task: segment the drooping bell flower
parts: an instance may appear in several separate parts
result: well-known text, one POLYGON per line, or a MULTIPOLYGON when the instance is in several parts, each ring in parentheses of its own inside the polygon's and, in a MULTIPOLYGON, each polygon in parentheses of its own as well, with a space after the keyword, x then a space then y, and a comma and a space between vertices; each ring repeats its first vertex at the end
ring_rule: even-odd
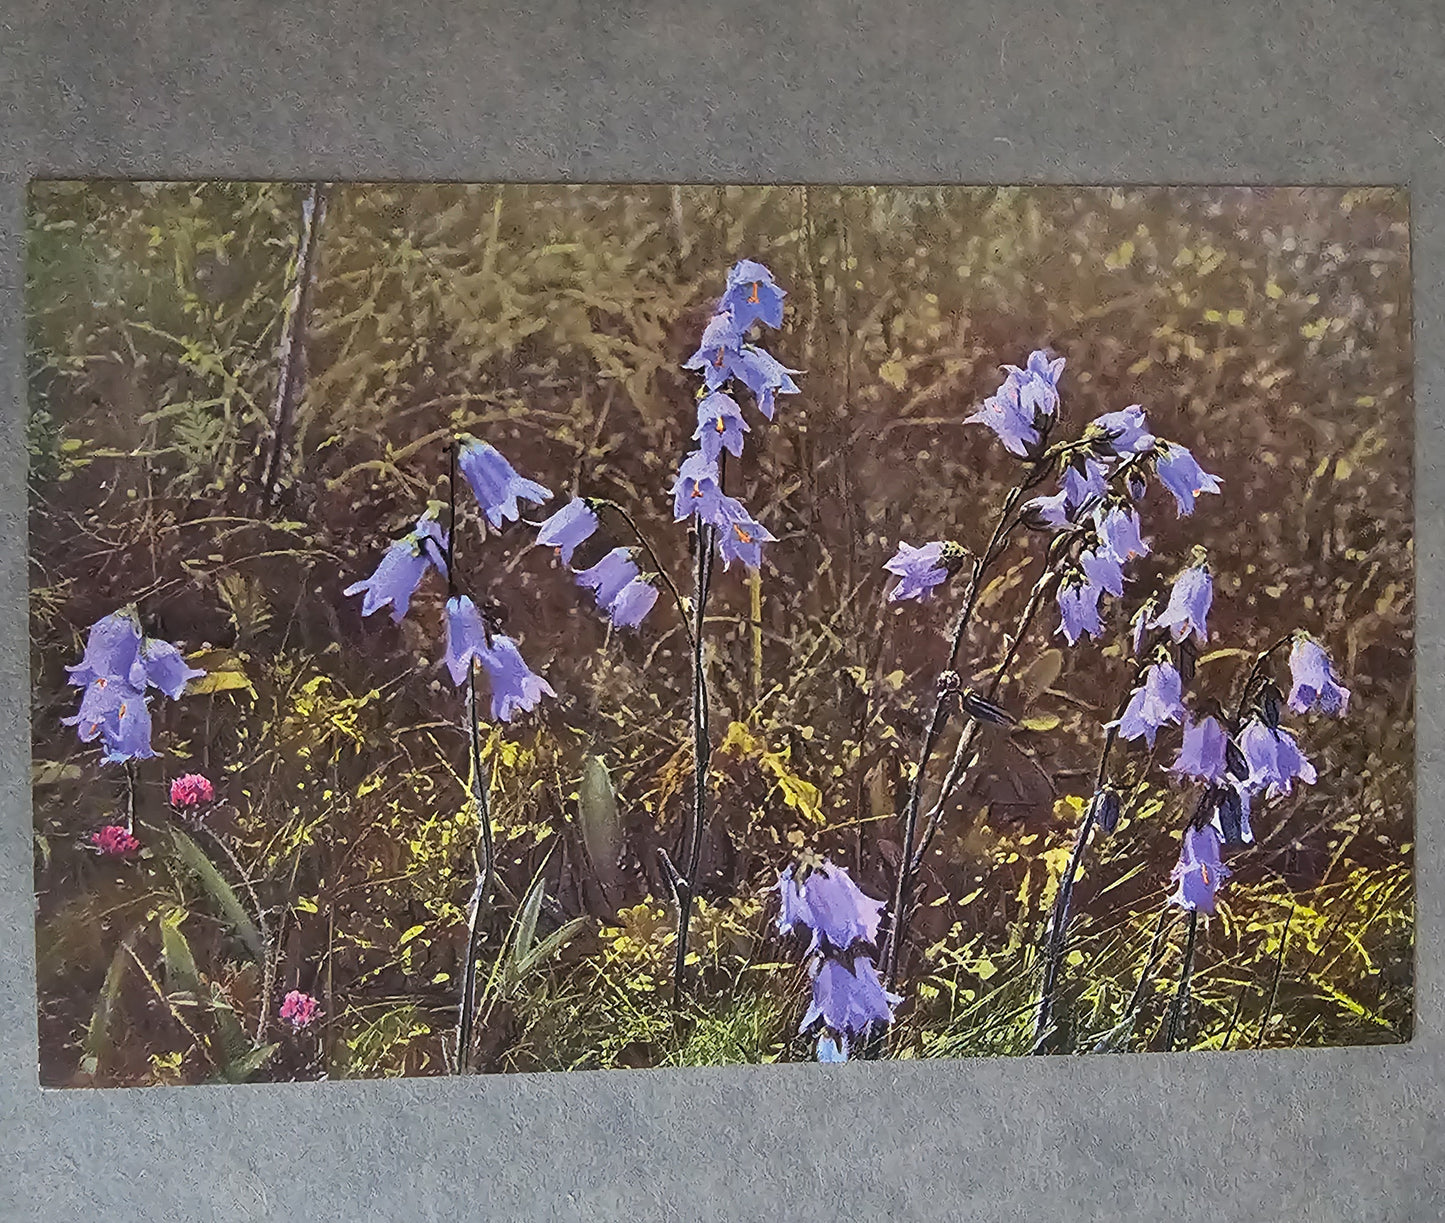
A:
POLYGON ((449 598, 445 606, 446 624, 446 648, 444 659, 456 687, 461 687, 467 682, 473 659, 478 659, 488 648, 489 629, 481 612, 469 596, 462 595, 449 598))
POLYGON ((1099 615, 1098 604, 1102 589, 1088 580, 1076 570, 1064 575, 1059 584, 1056 599, 1060 613, 1060 625, 1057 631, 1063 634, 1070 645, 1075 645, 1082 636, 1086 634, 1097 639, 1103 634, 1103 625, 1099 615))
POLYGON ((1143 736, 1149 746, 1153 747, 1158 730, 1168 723, 1180 723, 1185 715, 1182 699, 1182 681, 1178 671, 1170 661, 1162 659, 1148 667, 1143 683, 1135 688, 1117 724, 1121 738, 1131 741, 1143 736))
POLYGON ((825 1030, 819 1037, 816 1047, 816 1060, 820 1063, 829 1064, 844 1063, 848 1062, 849 1042, 846 1036, 835 1037, 832 1033, 825 1030))
POLYGON ((1251 787, 1268 788, 1269 794, 1290 794, 1296 780, 1312 785, 1317 779, 1316 769, 1299 750, 1296 740, 1289 732, 1281 728, 1272 729, 1258 718, 1252 718, 1241 733, 1238 741, 1249 770, 1247 782, 1251 787))
POLYGON ((1074 507, 1066 490, 1061 490, 1055 494, 1037 497, 1025 502, 1022 508, 1032 525, 1062 528, 1071 525, 1074 507))
POLYGON ((870 956, 857 955, 850 966, 838 959, 823 956, 813 979, 811 1003, 799 1027, 799 1033, 804 1032, 820 1019, 825 1026, 841 1036, 856 1037, 866 1032, 872 1024, 891 1024, 895 1007, 903 997, 886 991, 870 956))
POLYGON ((750 428, 743 416, 741 408, 732 397, 721 391, 714 391, 699 398, 697 410, 698 422, 693 438, 698 441, 700 450, 706 460, 715 464, 724 449, 737 458, 742 453, 744 433, 750 432, 750 428))
POLYGON ((120 706, 127 701, 141 699, 143 690, 133 686, 125 679, 101 674, 91 681, 83 693, 78 712, 73 716, 61 719, 63 725, 76 727, 80 742, 91 742, 105 733, 113 735, 118 732, 118 719, 120 706))
POLYGON ((870 898, 858 888, 845 868, 825 859, 822 864, 811 869, 799 884, 790 865, 782 874, 777 885, 781 898, 778 926, 781 932, 788 933, 798 924, 805 927, 813 933, 808 951, 823 950, 844 951, 857 942, 875 943, 885 901, 870 898))
POLYGON ((1170 768, 1171 772, 1195 778, 1211 784, 1224 782, 1226 774, 1227 733, 1214 717, 1207 716, 1197 721, 1185 720, 1182 747, 1170 768))
POLYGON ((1017 390, 1020 403, 1025 413, 1031 417, 1036 413, 1050 417, 1056 413, 1059 403, 1057 385, 1066 361, 1062 356, 1051 360, 1046 350, 1036 350, 1030 354, 1025 367, 1021 368, 1013 365, 1004 365, 1008 380, 1013 383, 1017 390))
POLYGON ((1108 468, 1093 456, 1085 456, 1083 470, 1071 463, 1064 468, 1061 479, 1061 487, 1066 496, 1071 520, 1077 510, 1093 499, 1102 496, 1107 488, 1108 468))
POLYGON ((624 586, 613 601, 606 606, 606 613, 614 626, 620 628, 636 627, 646 616, 657 601, 658 589, 644 577, 639 576, 632 579, 624 586))
POLYGON ((423 518, 411 533, 392 542, 372 575, 345 588, 343 595, 364 594, 362 613, 364 617, 390 605, 392 621, 399 624, 408 612, 410 602, 429 567, 445 575, 446 534, 432 518, 423 518))
POLYGON ((748 514, 744 506, 734 498, 724 496, 719 498, 718 514, 714 524, 717 529, 717 547, 727 569, 734 560, 741 561, 747 568, 755 570, 761 568, 762 544, 776 541, 776 537, 748 514))
POLYGON ((580 497, 574 497, 568 503, 542 523, 538 530, 536 542, 540 546, 554 548, 564 565, 571 566, 574 550, 592 536, 598 528, 598 516, 586 500, 580 497))
POLYGON ((1297 635, 1291 650, 1289 662, 1293 686, 1288 698, 1288 707, 1296 713, 1317 710, 1326 714, 1343 716, 1347 712, 1350 692, 1338 683, 1328 656, 1322 646, 1307 635, 1302 633, 1297 635))
POLYGON ((1124 592, 1124 575, 1122 563, 1109 551, 1101 545, 1097 548, 1085 550, 1079 555, 1079 564, 1089 584, 1095 586, 1116 597, 1122 596, 1124 592))
POLYGON ((1135 453, 1138 448, 1152 445, 1153 441, 1141 405, 1136 404, 1119 411, 1104 414, 1096 418, 1089 426, 1089 432, 1100 437, 1115 455, 1123 456, 1135 453))
POLYGON ((1001 443, 1013 454, 1025 457, 1039 444, 1040 436, 1034 424, 1034 412, 1022 405, 1017 385, 1009 380, 994 394, 986 399, 976 412, 964 418, 964 424, 979 423, 993 431, 1001 443))
POLYGON ((886 571, 898 576, 899 580, 887 597, 890 603, 913 599, 921 602, 930 597, 935 587, 948 580, 957 567, 957 561, 962 559, 963 549, 946 541, 933 541, 917 547, 900 540, 896 553, 882 566, 886 571))
POLYGON ((1187 448, 1177 443, 1162 441, 1155 441, 1156 471, 1160 480, 1175 498, 1178 516, 1187 516, 1193 513, 1196 497, 1205 493, 1220 493, 1221 481, 1215 476, 1204 471, 1187 448))
POLYGON ((519 500, 537 504, 547 501, 553 493, 542 485, 519 475, 509 462, 495 447, 469 434, 463 434, 458 439, 457 464, 492 527, 499 528, 504 520, 515 521, 519 516, 519 500))
POLYGON ((116 708, 113 727, 101 726, 101 737, 104 748, 102 760, 108 763, 114 763, 153 758, 157 756, 151 745, 152 722, 145 693, 126 693, 116 708))
POLYGON ((738 355, 742 334, 733 311, 722 307, 712 315, 704 329, 698 348, 684 365, 684 369, 703 370, 706 388, 711 391, 722 386, 732 374, 732 366, 738 355))
POLYGON ((632 558, 632 548, 621 546, 611 550, 592 566, 575 574, 578 584, 593 591, 599 606, 605 609, 610 607, 625 587, 639 576, 639 570, 632 558))
POLYGON ((297 1031, 304 1029, 312 1024, 320 1012, 319 1003, 314 997, 299 990, 293 990, 286 993, 279 1011, 279 1017, 297 1031))
POLYGON ((749 389, 755 397, 759 411, 769 420, 774 419, 777 394, 797 394, 801 391, 791 376, 801 371, 784 366, 765 350, 753 345, 744 345, 740 351, 729 359, 729 372, 749 389))
POLYGON ((745 333, 757 320, 775 329, 782 325, 785 291, 776 285, 771 271, 761 263, 748 259, 741 259, 729 272, 726 289, 719 307, 732 311, 738 332, 745 333))
POLYGON ((513 639, 500 634, 492 634, 490 647, 477 654, 477 659, 488 675, 492 694, 491 715, 494 720, 511 722, 517 714, 533 711, 544 696, 555 697, 555 692, 545 679, 530 670, 513 639))
POLYGON ((690 453, 680 466, 673 488, 675 521, 680 521, 695 514, 704 522, 716 524, 722 499, 718 467, 715 460, 710 460, 701 449, 690 453))
POLYGON ((144 670, 139 664, 139 655, 142 638, 139 617, 134 606, 130 605, 100 619, 91 626, 82 660, 78 665, 67 667, 70 685, 87 688, 98 678, 120 677, 137 689, 145 686, 144 670))
POLYGON ((1096 508, 1094 512, 1095 529, 1100 543, 1100 550, 1111 556, 1122 565, 1131 559, 1148 555, 1150 550, 1140 533, 1140 520, 1137 512, 1127 504, 1116 501, 1096 508))
POLYGON ((1201 645, 1208 641, 1207 620, 1213 597, 1212 577, 1201 557, 1194 565, 1184 570, 1174 582, 1168 604, 1150 626, 1167 628, 1175 642, 1192 637, 1201 645))
POLYGON ((171 699, 179 699, 190 680, 200 678, 207 673, 203 670, 189 667, 180 651, 172 644, 158 639, 146 637, 142 641, 139 656, 139 662, 144 674, 146 683, 157 688, 171 699))
POLYGON ((1199 827, 1190 826, 1184 833, 1179 860, 1170 875, 1178 885, 1168 902, 1186 910, 1214 914, 1216 892, 1232 873, 1220 860, 1220 836, 1211 823, 1199 827))

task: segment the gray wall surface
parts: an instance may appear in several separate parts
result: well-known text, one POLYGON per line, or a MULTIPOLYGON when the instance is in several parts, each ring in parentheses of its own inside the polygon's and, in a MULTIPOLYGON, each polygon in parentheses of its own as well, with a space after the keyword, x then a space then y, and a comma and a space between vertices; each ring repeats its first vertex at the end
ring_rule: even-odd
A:
POLYGON ((16 0, 0 8, 0 596, 7 610, 0 637, 0 1220, 311 1219, 856 1220, 1428 1220, 1445 1217, 1442 802, 1445 762, 1436 735, 1445 704, 1445 655, 1432 592, 1445 588, 1437 557, 1445 530, 1441 388, 1445 374, 1445 9, 1435 0, 1274 2, 1116 0, 1091 6, 915 0, 593 4, 548 0, 508 9, 491 4, 133 0, 96 4, 16 0), (42 1094, 36 1086, 27 707, 22 209, 28 176, 952 182, 1406 183, 1413 195, 1418 431, 1419 687, 1418 1024, 1410 1046, 1321 1052, 854 1065, 841 1074, 807 1066, 428 1081, 42 1094))

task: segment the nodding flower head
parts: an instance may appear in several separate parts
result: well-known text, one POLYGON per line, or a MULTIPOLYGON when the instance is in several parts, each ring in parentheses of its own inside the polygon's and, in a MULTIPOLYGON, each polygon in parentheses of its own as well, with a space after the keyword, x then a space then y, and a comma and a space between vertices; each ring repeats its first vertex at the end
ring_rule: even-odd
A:
POLYGON ((131 604, 100 619, 91 626, 82 660, 77 666, 67 667, 70 684, 85 688, 99 678, 123 678, 136 688, 143 688, 146 681, 139 657, 142 638, 138 613, 131 604))
POLYGON ((742 331, 732 310, 722 307, 714 313, 705 327, 698 348, 682 368, 703 371, 707 389, 712 390, 722 386, 732 375, 733 364, 737 360, 742 341, 742 331))
POLYGON ((734 398, 721 391, 714 391, 701 396, 697 406, 697 428, 692 437, 699 442, 700 451, 706 460, 715 464, 724 449, 737 458, 742 454, 743 435, 751 430, 734 398))
POLYGON ((574 498, 540 525, 536 539, 538 546, 554 548, 564 564, 570 567, 575 549, 592 536, 598 528, 597 514, 589 503, 581 497, 574 498))
POLYGON ((845 1035, 836 1036, 825 1029, 818 1038, 815 1054, 818 1063, 844 1063, 848 1061, 849 1051, 849 1040, 845 1035))
POLYGON ((127 829, 119 825, 107 825, 90 835, 89 842, 96 852, 106 857, 124 857, 138 851, 140 843, 127 829))
POLYGON ((886 991, 870 956, 856 955, 850 965, 839 959, 823 957, 813 978, 811 1003, 799 1027, 799 1033, 804 1032, 821 1019, 824 1026, 840 1036, 855 1037, 864 1034, 872 1024, 891 1024, 895 1007, 903 997, 886 991))
POLYGON ((212 803, 215 797, 213 784, 204 776, 199 774, 184 774, 172 780, 169 790, 169 797, 171 805, 176 808, 189 808, 212 803))
POLYGON ((1116 597, 1123 595, 1125 580, 1122 563, 1107 549, 1101 546, 1081 552, 1079 556, 1079 565, 1089 583, 1116 597))
POLYGON ((116 707, 112 727, 102 726, 101 735, 105 749, 101 759, 108 763, 121 763, 127 761, 153 758, 157 756, 151 745, 151 717, 144 692, 136 694, 125 694, 116 707))
POLYGON ((1113 500, 1096 508, 1093 516, 1100 549, 1121 564, 1126 563, 1131 559, 1148 555, 1150 550, 1140 533, 1140 521, 1138 513, 1126 503, 1113 500))
POLYGON ((482 653, 489 650, 490 629, 483 615, 469 596, 462 595, 449 598, 445 606, 446 621, 446 647, 444 659, 455 685, 460 687, 467 681, 473 659, 479 659, 482 653))
POLYGON ((964 423, 979 423, 990 429, 1010 452, 1022 457, 1030 455, 1038 446, 1041 436, 1034 423, 1035 417, 1033 410, 1025 407, 1021 401, 1018 387, 1013 381, 1006 381, 995 394, 986 399, 977 411, 964 419, 964 423))
POLYGON ((477 655, 477 659, 487 673, 492 693, 491 715, 494 720, 510 722, 520 713, 530 712, 539 704, 543 696, 555 697, 555 692, 544 678, 530 670, 513 640, 500 634, 492 634, 490 647, 477 655))
POLYGON ((1225 779, 1227 739, 1226 731, 1214 717, 1207 716, 1197 721, 1185 720, 1181 750, 1170 767, 1170 771, 1212 784, 1220 783, 1225 779))
POLYGON ((751 517, 741 503, 732 497, 720 497, 717 516, 714 523, 717 533, 717 547, 727 569, 735 559, 740 561, 748 568, 755 570, 761 568, 762 544, 776 541, 776 537, 761 524, 751 517))
POLYGON ((1145 673, 1144 682, 1135 688, 1117 724, 1121 738, 1132 740, 1143 737, 1152 749, 1158 730, 1168 723, 1180 723, 1185 715, 1182 699, 1182 681, 1178 671, 1168 659, 1161 659, 1152 664, 1145 673))
POLYGON ((1256 789, 1268 788, 1270 794, 1290 794, 1296 779, 1312 785, 1317 779, 1316 770, 1299 749, 1296 740, 1288 731, 1278 728, 1272 729, 1259 719, 1254 717, 1240 733, 1239 743, 1249 770, 1247 784, 1256 789))
POLYGON ((1030 355, 1024 368, 1011 365, 1004 366, 1008 380, 1017 390, 1019 401, 1025 413, 1031 415, 1054 416, 1060 403, 1057 385, 1066 361, 1062 356, 1051 360, 1046 350, 1035 350, 1030 355))
POLYGON ((366 617, 383 607, 390 606, 393 622, 400 623, 407 613, 411 599, 428 569, 434 568, 445 577, 448 535, 430 514, 423 516, 411 532, 391 543, 372 575, 345 588, 343 595, 364 594, 362 613, 366 617))
POLYGON ((606 607, 606 613, 614 626, 621 628, 637 627, 657 602, 658 589, 644 577, 638 576, 629 581, 606 607))
POLYGON ((1167 628, 1176 642, 1192 637, 1201 645, 1208 641, 1207 620, 1213 597, 1212 579, 1207 565, 1199 553, 1203 550, 1197 550, 1197 559, 1192 566, 1184 570, 1174 582, 1168 604, 1154 620, 1151 627, 1167 628))
POLYGON ((967 554, 962 547, 949 541, 933 541, 917 547, 900 540, 896 553, 882 567, 900 579, 888 596, 889 603, 912 599, 923 601, 930 597, 936 587, 946 581, 958 570, 967 554))
POLYGON ((286 993, 279 1011, 280 1018, 290 1024, 293 1030, 300 1030, 310 1026, 320 1013, 319 1002, 310 995, 298 990, 293 990, 286 993))
POLYGON ((739 332, 745 332, 757 321, 774 328, 782 325, 785 291, 776 284, 771 271, 761 263, 748 259, 742 259, 729 271, 727 285, 719 307, 733 313, 739 332))
POLYGON ((745 345, 730 362, 730 374, 744 384, 755 396, 759 411, 769 420, 774 419, 777 395, 801 393, 792 376, 802 371, 784 366, 765 350, 753 345, 745 345))
POLYGON ((499 528, 504 520, 515 521, 519 516, 518 500, 538 504, 549 500, 553 494, 543 485, 520 476, 508 461, 494 446, 465 433, 458 438, 457 464, 492 527, 499 528))
POLYGON ((1185 516, 1192 514, 1197 496, 1207 493, 1220 493, 1221 481, 1201 468, 1190 451, 1177 443, 1158 441, 1154 445, 1156 471, 1160 480, 1174 496, 1178 515, 1185 516))
POLYGON ((1179 860, 1170 876, 1178 885, 1168 902, 1184 909, 1212 915, 1215 911, 1215 896, 1220 887, 1232 874, 1221 862, 1219 833, 1212 825, 1206 824, 1200 827, 1190 826, 1184 833, 1179 860))
POLYGON ((1292 687, 1288 699, 1289 708, 1298 714, 1314 709, 1327 714, 1343 716, 1347 712, 1350 692, 1338 683, 1327 653, 1321 645, 1306 634, 1301 633, 1296 636, 1289 659, 1292 687))
POLYGON ((172 644, 158 639, 146 637, 142 641, 139 657, 140 663, 147 684, 157 688, 171 699, 178 699, 183 693, 188 681, 202 677, 207 673, 203 670, 189 667, 180 651, 172 644))
POLYGON ((590 568, 579 571, 574 575, 578 584, 594 592, 598 605, 605 609, 610 607, 626 586, 639 577, 639 571, 632 557, 632 548, 621 546, 611 550, 590 568))
POLYGON ((811 932, 809 951, 822 950, 846 951, 856 942, 875 943, 885 902, 869 897, 858 888, 845 868, 825 860, 798 880, 791 865, 781 873, 776 889, 780 894, 779 931, 788 934, 799 924, 811 932))
POLYGON ((1142 407, 1136 404, 1119 411, 1104 414, 1096 418, 1088 427, 1087 435, 1097 439, 1099 444, 1117 456, 1124 456, 1152 446, 1153 442, 1142 407))
POLYGON ((722 497, 717 462, 709 459, 702 449, 690 453, 680 466, 673 488, 675 521, 680 521, 692 515, 711 523, 717 519, 722 497))
POLYGON ((1059 583, 1056 599, 1059 608, 1061 621, 1058 631, 1063 634, 1070 645, 1075 645, 1084 634, 1097 638, 1103 635, 1103 625, 1099 615, 1098 603, 1103 590, 1078 571, 1074 570, 1065 574, 1059 583))

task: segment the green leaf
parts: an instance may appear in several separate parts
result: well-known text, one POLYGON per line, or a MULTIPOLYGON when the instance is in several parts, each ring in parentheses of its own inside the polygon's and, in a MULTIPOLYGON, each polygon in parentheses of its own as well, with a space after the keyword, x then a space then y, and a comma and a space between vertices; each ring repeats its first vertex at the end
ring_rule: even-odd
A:
POLYGON ((512 959, 514 967, 520 972, 523 961, 532 948, 542 900, 545 893, 545 880, 539 875, 533 882, 518 913, 512 947, 512 959))
POLYGON ((101 1061, 111 1048, 110 1027, 119 993, 124 964, 142 927, 138 926, 119 943, 108 968, 82 1047, 81 1071, 92 1076, 98 1073, 101 1061))
POLYGON ((586 852, 595 874, 605 888, 619 883, 617 863, 622 847, 622 831, 617 799, 605 761, 601 757, 589 756, 584 763, 579 793, 579 822, 586 852))
POLYGON ((590 923, 587 917, 578 917, 569 921, 536 943, 529 953, 518 960, 518 973, 526 973, 537 967, 561 951, 585 927, 590 923))
POLYGON ((194 840, 182 830, 174 827, 170 830, 176 855, 197 877, 203 887, 217 903, 237 934, 258 962, 264 963, 265 956, 264 947, 259 931, 234 891, 194 840))
POLYGON ((267 1045, 254 1047, 242 1057, 226 1063, 222 1070, 222 1076, 227 1082, 238 1083, 244 1082, 261 1069, 279 1047, 279 1042, 267 1045))
POLYGON ((160 915, 160 925, 162 940, 162 955, 165 973, 165 986, 168 997, 179 994, 188 996, 191 1001, 199 1001, 201 990, 199 974, 191 948, 180 927, 186 915, 183 909, 173 908, 160 915))

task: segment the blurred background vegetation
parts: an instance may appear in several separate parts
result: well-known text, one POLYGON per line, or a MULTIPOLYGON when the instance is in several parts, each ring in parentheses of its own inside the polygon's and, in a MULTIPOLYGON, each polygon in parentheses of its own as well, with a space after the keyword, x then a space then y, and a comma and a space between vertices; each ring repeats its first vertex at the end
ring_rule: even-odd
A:
MULTIPOLYGON (((884 610, 884 562, 898 542, 950 537, 977 551, 1016 468, 988 433, 959 422, 1035 346, 1065 354, 1064 409, 1071 426, 1135 402, 1226 483, 1187 520, 1153 494, 1130 608, 1204 542, 1216 573, 1215 632, 1194 689, 1229 701, 1250 653, 1298 626, 1323 639, 1354 695, 1349 718, 1300 728, 1321 780, 1264 810, 1198 946, 1187 1044, 1205 1048, 1405 1041, 1412 1017, 1413 595, 1408 214, 1403 194, 1386 190, 646 188, 398 185, 332 187, 319 243, 295 433, 274 508, 257 500, 305 185, 45 183, 32 186, 27 272, 37 967, 41 1078, 53 1086, 444 1073, 474 861, 460 704, 440 672, 442 588, 426 584, 400 627, 340 595, 445 487, 445 441, 458 429, 486 437, 533 479, 626 503, 680 578, 689 562, 667 489, 694 426, 694 378, 681 369, 735 259, 761 259, 791 293, 772 352, 804 373, 772 425, 756 420, 732 489, 780 539, 767 550, 759 603, 738 569, 719 575, 710 610, 715 800, 694 942, 701 982, 679 1028, 666 1007, 674 925, 655 849, 677 850, 687 811, 689 681, 685 641, 665 600, 638 634, 609 635, 590 603, 522 525, 484 543, 472 522, 460 552, 470 586, 492 597, 559 699, 488 740, 502 874, 484 945, 479 1065, 491 1071, 790 1060, 810 1056, 793 1034, 807 998, 799 947, 772 933, 776 871, 805 847, 846 863, 871 895, 891 895, 900 802, 943 654, 952 599, 884 610), (151 629, 204 656, 214 691, 155 706, 158 759, 140 767, 140 858, 121 864, 88 854, 82 839, 124 806, 123 780, 59 723, 77 699, 64 681, 91 621, 134 599, 151 629), (181 829, 167 812, 164 786, 185 770, 210 775, 221 799, 203 827, 181 829), (321 999, 321 1023, 289 1036, 273 1018, 282 992, 297 987, 321 999)), ((904 1057, 1027 1052, 1040 937, 1109 717, 1132 671, 1117 639, 1060 653, 1042 616, 1001 699, 1026 724, 987 736, 984 760, 955 797, 924 873, 897 1048, 904 1057)), ((1175 747, 1166 733, 1158 751, 1114 754, 1129 799, 1117 832, 1097 839, 1079 883, 1058 1009, 1063 1048, 1157 1048, 1182 942, 1172 926, 1132 1026, 1115 1027, 1149 952, 1188 800, 1162 773, 1175 747)), ((985 596, 964 656, 983 674, 1036 574, 1040 541, 1024 539, 985 596)))

